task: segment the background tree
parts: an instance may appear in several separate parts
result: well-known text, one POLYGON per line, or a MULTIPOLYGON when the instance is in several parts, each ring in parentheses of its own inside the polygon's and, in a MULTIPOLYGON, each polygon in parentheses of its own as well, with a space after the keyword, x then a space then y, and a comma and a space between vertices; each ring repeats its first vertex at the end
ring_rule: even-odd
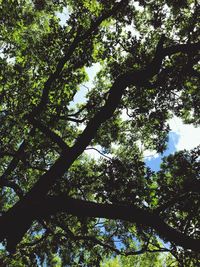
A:
POLYGON ((133 267, 131 266, 138 267, 143 267, 147 266, 152 267, 157 266, 155 267, 172 266, 178 266, 177 263, 176 259, 174 259, 172 255, 168 253, 163 253, 157 252, 155 253, 146 253, 142 255, 134 256, 120 256, 107 260, 104 261, 101 266, 104 267, 133 267))
POLYGON ((178 152, 164 159, 161 170, 156 173, 152 171, 145 165, 143 151, 139 148, 153 149, 160 153, 165 150, 169 131, 168 119, 175 115, 182 117, 186 123, 199 124, 199 52, 200 48, 198 20, 199 8, 197 1, 131 1, 127 0, 115 1, 93 0, 31 1, 27 0, 15 1, 1 1, 0 17, 1 43, 0 60, 1 64, 0 77, 0 131, 1 135, 0 160, 1 213, 0 222, 0 239, 3 243, 1 250, 1 266, 38 266, 42 264, 49 266, 99 266, 102 258, 117 254, 128 255, 138 255, 148 252, 170 252, 177 261, 180 266, 197 266, 199 258, 200 236, 198 225, 199 221, 199 148, 189 151, 178 152), (74 97, 88 79, 86 69, 96 63, 101 66, 94 84, 80 104, 73 104, 74 97), (88 149, 99 148, 101 157, 96 160, 86 154, 88 149), (63 12, 67 12, 66 24, 60 24, 59 17, 63 12))

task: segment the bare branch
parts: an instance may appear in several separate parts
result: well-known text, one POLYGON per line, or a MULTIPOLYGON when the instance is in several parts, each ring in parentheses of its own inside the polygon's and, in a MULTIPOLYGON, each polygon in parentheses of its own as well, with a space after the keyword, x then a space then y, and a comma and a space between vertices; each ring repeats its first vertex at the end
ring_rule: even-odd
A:
POLYGON ((88 147, 84 150, 93 150, 97 152, 104 157, 112 161, 112 158, 106 155, 96 148, 92 147, 88 147))

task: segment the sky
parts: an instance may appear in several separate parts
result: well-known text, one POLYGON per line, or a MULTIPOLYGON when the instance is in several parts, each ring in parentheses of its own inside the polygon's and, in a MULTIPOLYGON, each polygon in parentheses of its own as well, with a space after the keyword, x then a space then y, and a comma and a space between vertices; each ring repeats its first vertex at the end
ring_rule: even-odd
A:
MULTIPOLYGON (((175 152, 178 151, 185 149, 189 150, 194 148, 200 144, 200 127, 196 128, 192 125, 187 125, 183 123, 181 119, 175 116, 173 118, 169 120, 169 123, 171 130, 169 134, 169 138, 167 150, 164 152, 163 156, 166 156, 175 152)), ((161 155, 155 154, 153 156, 146 158, 146 164, 154 170, 156 171, 160 169, 159 168, 161 161, 161 155)))
POLYGON ((81 87, 80 85, 80 90, 78 92, 75 96, 73 101, 73 105, 82 102, 84 102, 85 97, 88 91, 92 89, 94 79, 96 74, 100 69, 100 65, 99 63, 95 63, 90 67, 86 67, 86 71, 89 79, 89 81, 84 83, 81 87))

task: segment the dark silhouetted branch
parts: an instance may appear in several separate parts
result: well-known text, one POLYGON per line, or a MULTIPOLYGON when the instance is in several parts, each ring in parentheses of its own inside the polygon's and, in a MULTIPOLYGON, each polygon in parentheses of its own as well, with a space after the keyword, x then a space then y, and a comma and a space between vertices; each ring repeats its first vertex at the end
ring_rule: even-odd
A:
POLYGON ((87 147, 86 150, 93 150, 97 152, 104 157, 112 161, 112 158, 106 155, 96 148, 92 147, 87 147))
MULTIPOLYGON (((45 198, 42 202, 38 201, 33 202, 31 209, 27 207, 26 210, 21 209, 22 218, 24 213, 33 220, 35 219, 40 220, 51 215, 60 212, 66 212, 67 214, 79 217, 91 217, 113 219, 118 219, 145 226, 154 229, 165 240, 175 243, 176 245, 184 247, 186 249, 191 249, 198 252, 200 249, 200 240, 195 239, 180 232, 168 225, 156 214, 150 211, 139 208, 137 206, 133 205, 102 204, 89 201, 80 200, 71 198, 65 195, 58 196, 50 196, 45 198)), ((9 225, 7 226, 10 231, 9 225)), ((24 218, 20 219, 23 220, 24 218)))
POLYGON ((29 118, 28 119, 28 120, 34 127, 39 129, 44 134, 45 134, 46 137, 49 138, 59 146, 63 151, 68 150, 69 147, 68 146, 59 135, 54 132, 46 126, 42 124, 42 123, 31 117, 29 118))

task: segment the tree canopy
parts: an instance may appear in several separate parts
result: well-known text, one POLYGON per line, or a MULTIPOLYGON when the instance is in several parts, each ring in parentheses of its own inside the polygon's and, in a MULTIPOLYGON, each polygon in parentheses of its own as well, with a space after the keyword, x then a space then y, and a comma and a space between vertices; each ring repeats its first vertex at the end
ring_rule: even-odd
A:
MULTIPOLYGON (((197 0, 157 0, 153 1, 137 0, 0 0, 0 134, 0 240, 2 244, 0 248, 0 266, 100 266, 103 259, 119 255, 127 256, 131 255, 145 259, 144 253, 169 252, 176 261, 175 266, 197 266, 199 262, 200 239, 199 220, 200 213, 199 146, 190 151, 180 151, 164 158, 159 171, 154 173, 145 163, 144 150, 153 150, 162 154, 166 148, 170 129, 169 119, 176 115, 186 123, 198 126, 200 122, 199 65, 200 56, 199 25, 199 5, 197 0), (99 68, 93 83, 82 97, 89 77, 87 70, 96 66, 99 68), (92 157, 91 151, 96 151, 100 157, 92 157), (73 101, 78 96, 78 101, 73 101)), ((158 256, 151 256, 152 261, 157 261, 158 256)))
POLYGON ((177 266, 177 260, 169 253, 156 252, 152 253, 151 252, 147 252, 147 253, 141 255, 129 256, 119 256, 106 260, 103 261, 100 266, 103 267, 144 267, 149 266, 147 267, 152 267, 157 266, 155 267, 172 266, 177 266))

